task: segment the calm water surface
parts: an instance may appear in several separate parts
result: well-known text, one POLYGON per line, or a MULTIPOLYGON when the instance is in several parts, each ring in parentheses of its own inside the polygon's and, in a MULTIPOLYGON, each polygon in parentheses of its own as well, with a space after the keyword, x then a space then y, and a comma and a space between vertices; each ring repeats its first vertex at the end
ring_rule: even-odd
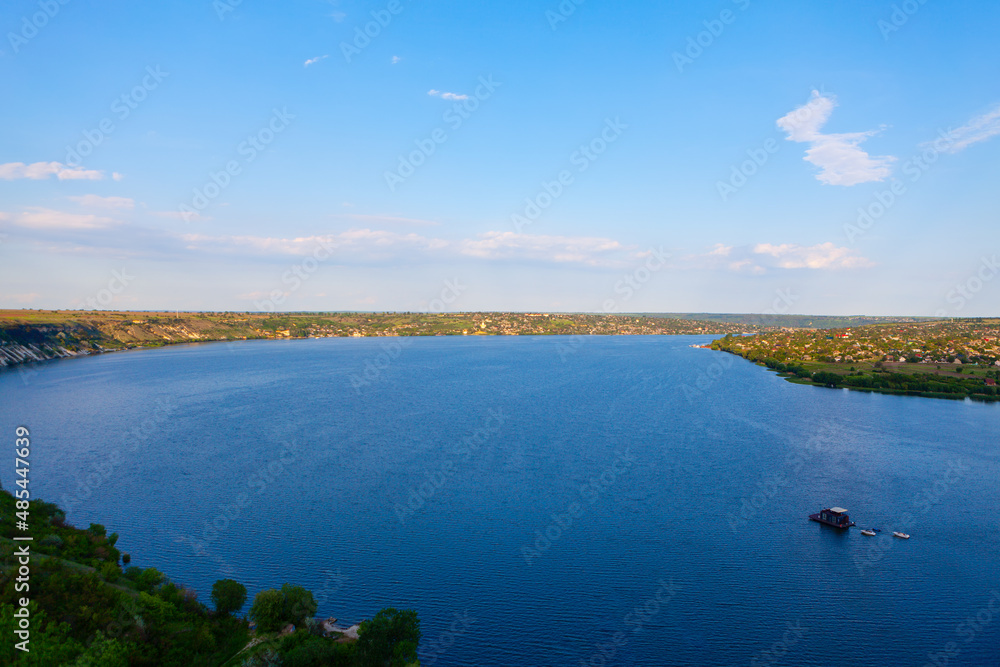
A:
MULTIPOLYGON (((387 351, 384 339, 341 339, 201 345, 122 353, 37 365, 37 373, 0 372, 3 430, 25 423, 34 435, 32 481, 38 495, 69 507, 72 524, 104 523, 138 566, 154 566, 208 598, 212 581, 231 576, 256 591, 291 581, 315 591, 322 613, 353 623, 390 604, 420 611, 423 665, 657 665, 724 664, 923 665, 952 642, 949 665, 1000 664, 1000 604, 1000 405, 873 395, 791 385, 742 359, 689 346, 711 337, 601 337, 585 338, 483 338, 410 339, 387 351), (846 506, 860 526, 905 529, 910 541, 840 532, 807 520, 805 515, 831 505, 846 506)), ((12 465, 0 468, 0 480, 10 489, 12 465)))

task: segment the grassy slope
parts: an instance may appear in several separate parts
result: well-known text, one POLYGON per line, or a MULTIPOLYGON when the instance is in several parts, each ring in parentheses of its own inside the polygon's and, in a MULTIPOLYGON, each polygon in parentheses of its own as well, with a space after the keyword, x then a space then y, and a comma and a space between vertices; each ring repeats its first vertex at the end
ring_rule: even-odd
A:
MULTIPOLYGON (((746 330, 747 326, 728 323, 612 315, 566 314, 461 313, 447 314, 371 313, 196 313, 0 310, 0 344, 17 344, 34 347, 49 356, 57 356, 60 349, 75 353, 204 341, 351 336, 518 335, 662 334, 715 334, 736 333, 746 330)), ((763 328, 750 326, 750 330, 757 331, 763 328)))
MULTIPOLYGON (((1000 400, 1000 394, 985 385, 986 378, 1000 378, 1000 369, 993 364, 997 355, 988 352, 979 358, 981 364, 936 362, 930 363, 914 363, 870 360, 833 362, 802 359, 808 352, 807 343, 814 346, 851 329, 831 329, 808 332, 796 331, 796 342, 792 344, 781 334, 759 334, 751 339, 732 338, 713 341, 711 348, 732 353, 773 369, 792 383, 819 386, 833 386, 822 374, 818 382, 810 376, 817 373, 838 375, 844 381, 836 386, 861 391, 874 391, 882 393, 916 395, 926 397, 960 399, 967 397, 987 401, 1000 400), (875 383, 886 383, 891 386, 849 386, 849 382, 866 382, 866 378, 875 383), (749 349, 737 348, 740 341, 761 341, 749 349), (929 382, 945 386, 925 387, 929 382), (788 367, 803 369, 806 373, 797 372, 788 367)), ((995 341, 1000 333, 1000 320, 977 320, 918 323, 907 330, 907 346, 934 347, 933 341, 948 339, 949 344, 962 348, 996 349, 989 341, 995 341)), ((895 334, 897 328, 887 325, 870 325, 860 329, 863 335, 875 340, 895 334)))

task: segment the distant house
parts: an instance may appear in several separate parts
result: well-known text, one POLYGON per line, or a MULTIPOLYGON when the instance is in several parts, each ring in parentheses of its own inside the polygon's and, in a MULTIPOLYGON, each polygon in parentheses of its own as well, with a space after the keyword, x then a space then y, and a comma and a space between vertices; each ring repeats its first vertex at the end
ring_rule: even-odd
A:
POLYGON ((988 386, 996 386, 996 382, 994 379, 988 378, 986 379, 985 380, 985 384, 988 386))

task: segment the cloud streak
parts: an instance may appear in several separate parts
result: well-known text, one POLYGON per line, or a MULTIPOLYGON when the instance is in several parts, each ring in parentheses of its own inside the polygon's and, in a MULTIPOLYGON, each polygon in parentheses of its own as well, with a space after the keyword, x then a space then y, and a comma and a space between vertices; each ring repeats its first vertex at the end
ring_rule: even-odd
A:
POLYGON ((80 196, 70 196, 69 199, 86 208, 115 209, 130 209, 134 208, 134 200, 130 198, 112 196, 106 197, 91 194, 80 196))
POLYGON ((40 230, 92 230, 108 228, 118 223, 114 219, 92 214, 75 214, 39 207, 29 207, 23 212, 10 218, 17 225, 24 228, 40 230))
POLYGON ((728 246, 718 243, 707 253, 686 257, 687 263, 691 268, 722 269, 734 272, 761 275, 776 270, 813 270, 838 271, 874 267, 872 261, 858 254, 856 249, 837 246, 831 242, 808 246, 788 243, 782 244, 763 243, 741 246, 728 246))
POLYGON ((308 67, 321 61, 329 57, 329 55, 324 55, 309 59, 304 62, 304 67, 308 67))
POLYGON ((985 141, 1000 134, 1000 103, 991 110, 984 114, 975 117, 962 126, 949 132, 950 139, 944 152, 957 153, 972 145, 985 141))
MULTIPOLYGON (((80 167, 71 167, 58 162, 39 162, 28 164, 21 162, 0 164, 0 180, 46 180, 53 176, 60 180, 100 180, 104 179, 104 172, 97 170, 87 170, 80 167)), ((115 174, 115 180, 120 180, 120 175, 115 174)))
POLYGON ((787 134, 787 140, 810 145, 803 159, 821 169, 815 177, 821 182, 832 185, 850 186, 873 181, 882 181, 891 174, 891 165, 897 159, 892 156, 872 157, 858 146, 867 139, 878 134, 878 130, 851 133, 823 134, 820 130, 827 122, 837 104, 835 96, 824 95, 815 89, 809 102, 778 119, 777 126, 787 134))
POLYGON ((448 92, 444 92, 434 89, 428 91, 428 95, 439 97, 446 100, 455 101, 461 101, 469 99, 469 96, 464 94, 459 94, 448 92))

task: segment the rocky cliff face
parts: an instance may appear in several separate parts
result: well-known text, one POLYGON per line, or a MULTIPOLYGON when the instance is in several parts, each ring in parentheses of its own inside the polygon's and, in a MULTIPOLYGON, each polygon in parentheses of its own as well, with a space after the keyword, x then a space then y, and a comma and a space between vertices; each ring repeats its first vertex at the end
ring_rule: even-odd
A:
POLYGON ((92 352, 74 352, 60 346, 42 344, 38 345, 31 344, 3 343, 0 346, 0 367, 7 367, 30 362, 85 355, 92 352))

